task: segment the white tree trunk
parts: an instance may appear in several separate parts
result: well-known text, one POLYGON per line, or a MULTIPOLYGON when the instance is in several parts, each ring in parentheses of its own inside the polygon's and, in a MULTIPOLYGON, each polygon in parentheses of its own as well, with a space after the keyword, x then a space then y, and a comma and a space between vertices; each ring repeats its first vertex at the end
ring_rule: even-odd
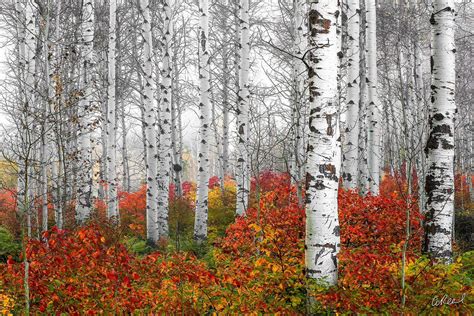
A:
POLYGON ((336 22, 340 9, 338 2, 331 0, 311 0, 309 11, 309 52, 309 91, 310 95, 309 134, 309 140, 307 152, 306 179, 307 186, 306 211, 306 221, 305 262, 307 278, 323 279, 331 285, 336 284, 337 280, 337 255, 340 245, 337 196, 340 170, 340 157, 338 117, 338 96, 337 81, 338 49, 336 27, 336 22))
POLYGON ((358 185, 360 194, 364 195, 367 194, 369 186, 369 174, 368 167, 367 132, 368 127, 367 116, 368 109, 367 102, 368 97, 367 78, 367 55, 366 46, 367 22, 365 4, 365 0, 360 0, 360 19, 359 56, 360 60, 359 67, 360 76, 359 81, 360 88, 359 101, 359 128, 358 151, 358 185))
POLYGON ((25 36, 25 77, 25 92, 26 102, 25 106, 26 116, 25 121, 26 125, 25 128, 26 130, 23 147, 23 157, 25 172, 25 178, 23 184, 23 212, 26 212, 27 230, 28 237, 32 238, 32 216, 38 216, 33 207, 34 195, 34 190, 33 163, 35 159, 35 148, 34 143, 37 136, 35 133, 35 123, 33 117, 36 113, 36 81, 37 83, 36 73, 37 27, 36 28, 37 10, 36 5, 32 2, 28 1, 26 5, 25 14, 26 21, 25 36))
POLYGON ((433 257, 449 262, 452 256, 452 241, 454 202, 454 122, 456 109, 455 98, 455 46, 454 39, 455 23, 454 0, 435 0, 434 5, 434 12, 430 20, 432 25, 432 45, 431 68, 432 75, 431 90, 431 105, 429 119, 430 130, 425 151, 427 155, 427 172, 425 185, 427 198, 425 210, 426 214, 425 227, 425 250, 433 257))
POLYGON ((81 37, 81 41, 82 68, 80 72, 81 78, 80 84, 83 95, 79 103, 79 120, 77 146, 78 146, 77 157, 77 165, 78 171, 77 173, 78 183, 76 209, 76 222, 83 223, 89 218, 92 205, 92 169, 93 165, 92 156, 91 133, 93 128, 91 116, 92 108, 92 102, 91 98, 92 90, 92 84, 91 80, 92 76, 93 58, 94 24, 94 9, 92 0, 85 0, 82 8, 81 37))
MULTIPOLYGON (((44 119, 42 129, 41 159, 42 197, 42 230, 43 232, 48 230, 48 171, 51 167, 52 178, 52 182, 56 181, 55 177, 57 172, 54 163, 50 163, 53 156, 53 135, 49 123, 50 118, 49 117, 52 113, 55 96, 55 88, 53 82, 53 78, 55 73, 52 64, 55 54, 57 50, 53 48, 53 43, 51 40, 51 11, 53 7, 51 3, 47 5, 45 21, 46 21, 44 37, 45 41, 45 67, 44 78, 47 91, 47 99, 44 105, 44 119)), ((58 205, 54 203, 55 210, 58 205)), ((55 191, 53 191, 53 196, 55 196, 55 191)), ((57 214, 56 209, 54 214, 57 214)))
POLYGON ((360 11, 359 0, 347 0, 347 20, 348 18, 347 35, 348 46, 347 53, 347 81, 346 96, 347 112, 345 128, 344 148, 343 171, 342 175, 344 183, 343 184, 346 189, 357 189, 358 185, 358 167, 359 125, 360 77, 360 53, 359 49, 360 21, 360 11))
POLYGON ((199 144, 198 173, 198 178, 196 202, 195 220, 194 229, 194 239, 198 242, 204 242, 207 238, 208 210, 208 204, 209 164, 210 121, 210 102, 209 98, 210 86, 210 66, 208 46, 208 37, 209 15, 208 0, 199 0, 200 19, 199 34, 199 67, 200 89, 200 140, 199 144))
MULTIPOLYGON (((61 158, 61 146, 55 143, 59 135, 60 117, 58 111, 54 110, 60 106, 61 94, 56 92, 61 89, 60 84, 59 66, 55 66, 49 61, 49 73, 48 77, 49 82, 48 87, 49 109, 51 117, 54 118, 57 123, 53 125, 50 137, 51 145, 49 146, 50 154, 52 158, 51 166, 52 182, 51 187, 54 210, 55 223, 58 229, 63 229, 63 210, 61 200, 61 193, 63 189, 60 183, 62 174, 61 158)), ((60 29, 62 1, 57 1, 57 3, 51 5, 51 8, 56 8, 58 13, 56 14, 54 39, 55 43, 54 49, 49 53, 48 60, 54 60, 58 61, 58 56, 60 56, 60 29)), ((50 48, 54 46, 50 43, 50 48)))
POLYGON ((157 178, 157 160, 156 137, 155 127, 156 125, 156 115, 154 105, 154 85, 153 74, 152 51, 152 39, 150 13, 149 0, 140 0, 140 7, 143 18, 142 25, 142 34, 144 41, 142 69, 143 69, 145 83, 143 87, 143 93, 142 93, 145 111, 145 126, 146 160, 146 180, 147 190, 146 205, 147 238, 150 242, 157 243, 159 236, 157 222, 157 198, 155 195, 158 189, 157 178))
POLYGON ((379 195, 380 175, 381 149, 380 114, 379 103, 377 95, 377 63, 376 30, 376 0, 366 0, 367 24, 366 38, 367 40, 367 61, 368 107, 368 157, 369 179, 370 192, 374 195, 379 195))
POLYGON ((180 136, 182 128, 181 123, 181 104, 178 97, 179 81, 179 75, 177 57, 177 51, 175 48, 175 54, 173 54, 173 67, 174 75, 172 85, 173 85, 171 101, 171 117, 172 121, 171 136, 172 148, 173 180, 175 186, 175 190, 177 197, 182 197, 182 153, 181 148, 182 140, 180 136))
POLYGON ((33 41, 36 32, 35 23, 35 9, 30 5, 26 5, 21 1, 17 1, 15 4, 16 15, 18 20, 17 28, 18 42, 18 63, 19 101, 21 105, 18 112, 19 124, 21 128, 19 136, 18 165, 17 196, 17 211, 20 216, 26 216, 27 237, 31 238, 31 215, 29 209, 29 198, 28 193, 29 181, 29 161, 30 157, 29 148, 29 142, 30 136, 29 131, 29 127, 31 120, 29 112, 33 103, 30 86, 34 84, 34 78, 30 71, 30 67, 34 68, 34 52, 36 48, 35 41, 33 41), (33 36, 27 36, 31 33, 33 36))
POLYGON ((19 140, 20 146, 18 157, 17 199, 17 210, 18 214, 23 214, 25 207, 23 203, 25 196, 26 166, 23 152, 24 152, 26 135, 26 128, 24 128, 24 124, 26 124, 27 110, 25 83, 26 75, 26 51, 25 53, 26 46, 25 42, 26 38, 25 25, 26 20, 25 13, 25 8, 23 3, 21 0, 17 0, 15 3, 16 17, 18 21, 17 26, 18 48, 17 47, 18 69, 18 100, 21 105, 19 111, 19 119, 21 128, 19 140))
POLYGON ((160 151, 159 155, 160 159, 158 174, 158 183, 159 187, 158 194, 158 226, 160 238, 167 238, 169 234, 168 222, 169 204, 169 189, 171 174, 172 142, 171 127, 172 119, 171 114, 172 80, 172 53, 171 46, 173 34, 172 23, 172 0, 163 0, 163 15, 164 23, 162 53, 163 57, 161 75, 162 79, 161 90, 161 98, 160 105, 161 109, 160 116, 161 121, 160 128, 160 151))
MULTIPOLYGON (((230 79, 232 78, 229 71, 230 55, 231 50, 227 47, 229 38, 227 29, 231 26, 226 19, 223 26, 223 40, 224 44, 222 48, 223 77, 222 82, 223 87, 222 94, 222 106, 223 110, 222 117, 222 136, 221 140, 222 144, 222 150, 219 157, 220 163, 220 170, 219 174, 221 191, 224 192, 225 188, 225 178, 228 172, 229 164, 229 118, 230 106, 229 97, 230 79)), ((225 0, 225 5, 230 6, 229 0, 225 0)))
POLYGON ((305 103, 306 100, 305 95, 305 65, 301 59, 302 59, 307 47, 305 39, 304 23, 305 9, 306 2, 299 0, 294 0, 293 6, 294 14, 293 54, 296 58, 293 58, 293 99, 292 120, 293 138, 292 159, 290 165, 290 170, 292 182, 296 184, 297 190, 297 194, 300 205, 303 205, 302 194, 302 183, 305 155, 304 151, 305 147, 303 133, 304 135, 305 103))
POLYGON ((109 5, 109 25, 108 48, 108 52, 107 56, 108 60, 108 75, 107 82, 108 86, 107 93, 107 165, 106 175, 107 183, 107 218, 116 223, 119 221, 118 198, 118 181, 116 169, 117 134, 116 97, 116 22, 117 0, 110 0, 109 5))
POLYGON ((240 52, 239 83, 237 118, 237 134, 238 138, 237 151, 236 178, 237 185, 236 202, 236 215, 243 215, 248 207, 250 183, 249 160, 248 144, 249 104, 249 100, 250 96, 249 91, 250 45, 249 30, 249 0, 241 0, 240 5, 240 41, 241 45, 240 52))

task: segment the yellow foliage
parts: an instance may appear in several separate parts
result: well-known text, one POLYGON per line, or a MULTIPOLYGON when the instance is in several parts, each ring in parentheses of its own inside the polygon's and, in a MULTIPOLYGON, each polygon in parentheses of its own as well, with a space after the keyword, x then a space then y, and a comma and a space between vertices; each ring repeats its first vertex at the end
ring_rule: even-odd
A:
POLYGON ((12 311, 15 304, 14 305, 14 300, 10 297, 4 294, 0 294, 0 303, 1 301, 0 310, 0 314, 3 315, 9 315, 7 316, 14 315, 10 312, 12 311))

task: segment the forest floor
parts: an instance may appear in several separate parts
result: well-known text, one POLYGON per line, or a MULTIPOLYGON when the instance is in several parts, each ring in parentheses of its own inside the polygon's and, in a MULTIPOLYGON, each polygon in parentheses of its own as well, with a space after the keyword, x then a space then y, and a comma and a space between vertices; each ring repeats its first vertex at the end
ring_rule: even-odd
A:
MULTIPOLYGON (((216 179, 211 180, 209 198, 209 236, 208 243, 197 245, 191 239, 194 220, 195 187, 191 182, 183 185, 184 196, 180 199, 170 194, 170 238, 152 247, 145 240, 145 187, 134 193, 120 193, 121 224, 116 228, 105 221, 104 202, 97 201, 95 216, 87 226, 58 230, 55 226, 38 239, 27 241, 24 254, 18 241, 19 232, 11 195, 5 190, 0 197, 0 258, 0 314, 25 314, 25 254, 29 265, 28 282, 30 314, 151 314, 162 313, 191 315, 196 314, 322 314, 379 313, 417 315, 429 314, 468 315, 474 313, 474 252, 467 236, 472 231, 473 205, 468 192, 456 192, 459 226, 454 262, 449 265, 437 264, 421 254, 423 236, 422 219, 416 198, 407 196, 403 181, 393 177, 383 178, 380 196, 360 197, 356 192, 340 190, 339 201, 340 234, 342 247, 339 256, 339 279, 336 287, 306 280, 304 270, 304 243, 305 221, 304 208, 299 206, 295 191, 286 175, 267 172, 252 182, 251 206, 245 217, 234 217, 235 186, 228 180, 222 193, 216 179), (410 236, 406 236, 406 223, 410 222, 410 236), (402 274, 403 252, 406 258, 405 268, 402 274), (308 300, 314 302, 308 311, 308 300)), ((73 222, 72 206, 66 222, 73 222)))

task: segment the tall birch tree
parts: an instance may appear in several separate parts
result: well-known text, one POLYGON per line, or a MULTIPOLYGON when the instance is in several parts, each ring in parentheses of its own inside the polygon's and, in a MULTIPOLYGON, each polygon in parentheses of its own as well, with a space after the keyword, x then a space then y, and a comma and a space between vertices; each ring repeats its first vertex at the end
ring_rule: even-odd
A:
POLYGON ((368 105, 368 156, 369 182, 370 192, 374 195, 378 195, 379 191, 380 179, 381 146, 380 115, 379 103, 377 95, 377 66, 376 23, 376 0, 366 0, 366 4, 367 28, 366 32, 367 54, 367 81, 368 97, 367 101, 368 105))
POLYGON ((455 5, 454 0, 435 0, 433 4, 434 9, 430 20, 432 33, 431 74, 432 78, 431 85, 431 106, 429 116, 429 134, 425 150, 427 158, 427 169, 425 187, 427 199, 425 209, 425 241, 424 250, 435 258, 450 262, 452 255, 452 237, 454 206, 454 123, 456 110, 455 97, 455 45, 454 40, 455 22, 455 5))
POLYGON ((237 148, 236 179, 237 184, 236 203, 236 214, 240 216, 244 214, 248 206, 250 183, 249 161, 248 142, 249 137, 248 133, 249 117, 249 101, 250 97, 249 88, 250 48, 249 19, 249 0, 241 0, 240 5, 240 55, 239 78, 238 103, 237 112, 237 137, 238 141, 237 148))
POLYGON ((304 25, 305 2, 300 0, 294 0, 293 5, 293 11, 294 15, 293 20, 293 53, 295 58, 293 58, 293 100, 292 117, 293 139, 294 143, 293 150, 293 157, 291 163, 290 169, 293 182, 296 184, 299 203, 303 205, 302 196, 302 181, 305 155, 304 152, 304 133, 305 103, 306 99, 304 94, 305 90, 305 65, 302 60, 306 47, 304 25))
POLYGON ((144 107, 145 124, 146 168, 146 184, 147 188, 146 203, 146 222, 147 240, 153 243, 157 243, 159 236, 157 222, 158 211, 157 210, 157 192, 158 188, 157 177, 157 159, 156 136, 155 128, 156 126, 156 114, 154 106, 154 85, 153 74, 152 51, 152 38, 150 14, 150 7, 149 0, 140 0, 140 8, 142 17, 141 30, 141 34, 143 38, 143 52, 142 69, 144 77, 144 82, 142 96, 144 107))
POLYGON ((195 220, 194 229, 194 239, 198 242, 202 242, 207 239, 208 221, 208 191, 210 166, 209 161, 210 124, 210 101, 209 97, 210 89, 210 64, 208 47, 209 47, 208 39, 209 31, 209 7, 208 0, 199 0, 200 21, 199 32, 199 76, 200 84, 199 88, 200 94, 200 134, 198 164, 198 178, 196 202, 195 220))
POLYGON ((306 182, 306 221, 305 262, 307 278, 322 279, 332 285, 337 283, 337 257, 340 247, 338 212, 338 183, 340 171, 340 157, 338 115, 338 89, 337 85, 338 69, 338 54, 337 17, 340 12, 340 6, 337 1, 329 0, 311 0, 308 14, 309 32, 309 71, 308 75, 309 95, 309 135, 307 151, 306 182))
POLYGON ((161 110, 160 115, 161 122, 160 127, 160 150, 159 154, 160 160, 158 174, 158 183, 159 187, 158 194, 158 222, 160 238, 164 237, 168 237, 169 190, 171 174, 172 144, 172 133, 171 129, 172 119, 171 113, 172 81, 172 53, 171 44, 173 35, 172 22, 172 10, 173 0, 163 0, 163 17, 164 21, 162 47, 162 54, 163 56, 161 74, 162 79, 160 101, 161 110))
POLYGON ((77 222, 82 223, 86 221, 90 215, 92 204, 92 168, 93 166, 92 155, 91 132, 93 128, 92 115, 92 74, 94 61, 93 60, 94 24, 94 8, 92 0, 85 0, 82 9, 81 34, 80 42, 81 44, 81 56, 82 66, 80 70, 80 85, 82 92, 82 96, 80 100, 78 114, 79 120, 77 146, 77 176, 78 182, 76 212, 76 218, 77 222))
POLYGON ((118 199, 118 181, 116 167, 117 137, 116 93, 116 22, 117 0, 110 0, 109 5, 109 21, 108 44, 108 58, 107 101, 107 152, 107 197, 108 201, 107 206, 107 217, 113 221, 117 222, 119 220, 118 199))
POLYGON ((347 3, 347 55, 347 81, 346 96, 347 112, 345 128, 343 164, 343 171, 342 175, 344 183, 344 187, 348 189, 356 189, 358 186, 358 163, 359 127, 360 73, 359 44, 360 26, 360 9, 359 0, 348 0, 347 3))

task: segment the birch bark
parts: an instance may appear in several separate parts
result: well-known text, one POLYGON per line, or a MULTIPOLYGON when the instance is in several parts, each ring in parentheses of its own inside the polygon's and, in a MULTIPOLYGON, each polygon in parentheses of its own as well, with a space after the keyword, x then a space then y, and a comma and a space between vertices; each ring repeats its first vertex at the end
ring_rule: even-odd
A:
POLYGON ((199 37, 199 67, 200 89, 200 136, 198 166, 198 181, 196 203, 195 221, 194 228, 194 239, 198 242, 204 242, 207 238, 208 212, 208 204, 209 164, 210 118, 210 102, 209 98, 210 86, 209 78, 210 70, 208 44, 208 35, 209 15, 208 0, 200 0, 199 5, 200 16, 199 37))
POLYGON ((347 81, 346 96, 347 112, 345 128, 343 170, 342 176, 345 189, 356 189, 358 186, 358 167, 359 125, 360 77, 360 60, 359 41, 360 29, 359 25, 360 21, 360 9, 359 0, 347 0, 347 20, 348 18, 347 37, 348 46, 347 53, 347 81))
POLYGON ((337 284, 337 255, 340 245, 337 196, 338 192, 339 169, 340 156, 338 116, 338 91, 337 86, 338 66, 338 51, 336 22, 340 9, 338 2, 331 0, 311 0, 309 10, 309 67, 309 91, 310 95, 309 104, 309 137, 307 150, 306 181, 306 224, 305 259, 306 273, 308 278, 323 279, 331 285, 337 284))
POLYGON ((455 98, 455 45, 454 41, 455 21, 455 7, 454 0, 437 0, 433 2, 434 12, 431 17, 432 41, 431 72, 432 77, 431 90, 431 105, 429 119, 429 134, 425 150, 427 157, 427 170, 425 186, 427 200, 425 208, 425 251, 435 258, 450 262, 452 257, 452 220, 454 209, 454 122, 456 109, 455 98))
POLYGON ((237 186, 236 203, 236 211, 237 215, 243 215, 248 207, 250 179, 248 146, 249 102, 250 95, 249 92, 250 44, 249 31, 249 0, 241 0, 240 5, 240 55, 239 78, 238 104, 237 113, 237 133, 238 137, 237 152, 236 177, 237 186))
POLYGON ((304 149, 304 131, 305 103, 306 99, 304 94, 305 90, 304 86, 305 82, 304 76, 305 72, 305 66, 302 60, 306 47, 304 29, 305 2, 300 0, 293 0, 294 19, 293 50, 293 55, 297 58, 293 58, 293 107, 292 111, 293 145, 292 159, 290 167, 290 171, 292 178, 292 182, 296 185, 299 204, 303 205, 302 194, 302 182, 305 156, 304 149))
POLYGON ((368 143, 367 139, 368 133, 368 124, 367 120, 368 106, 367 101, 368 97, 367 62, 367 45, 366 37, 367 33, 366 0, 360 0, 360 35, 359 39, 360 47, 359 46, 360 65, 359 70, 360 74, 359 113, 359 130, 358 153, 358 185, 360 194, 364 195, 368 192, 369 184, 368 155, 368 143))
POLYGON ((157 222, 157 199, 156 194, 158 189, 157 178, 157 160, 156 137, 155 126, 156 128, 156 115, 153 102, 154 98, 154 85, 153 74, 152 51, 152 38, 149 0, 140 0, 140 6, 142 17, 141 31, 143 39, 143 53, 142 68, 144 76, 144 83, 142 93, 145 111, 145 132, 146 154, 146 183, 147 187, 146 208, 146 215, 147 239, 154 244, 158 241, 159 237, 157 222))
POLYGON ((108 60, 108 73, 107 82, 108 86, 107 93, 107 177, 107 197, 108 201, 107 206, 107 218, 118 224, 119 219, 118 200, 118 181, 116 167, 117 135, 116 95, 116 22, 117 0, 110 0, 109 5, 109 23, 108 52, 107 56, 108 60))
POLYGON ((172 119, 171 115, 172 71, 172 55, 171 44, 173 35, 172 24, 172 0, 163 0, 163 14, 164 24, 162 46, 162 52, 163 56, 161 74, 162 79, 160 101, 161 112, 160 117, 161 122, 160 127, 161 134, 160 137, 160 151, 159 155, 160 159, 158 174, 158 183, 159 187, 158 194, 158 224, 160 237, 167 238, 169 233, 168 224, 169 202, 169 189, 171 174, 172 142, 171 127, 172 119))
POLYGON ((35 144, 36 134, 36 124, 34 121, 34 116, 36 113, 36 89, 37 79, 36 75, 37 61, 37 39, 38 33, 36 24, 37 16, 37 8, 34 2, 27 1, 25 12, 26 21, 25 36, 25 64, 26 68, 25 75, 26 116, 25 120, 26 124, 26 137, 24 140, 25 150, 23 154, 26 178, 24 184, 24 192, 25 196, 23 206, 26 212, 28 237, 32 238, 32 222, 37 219, 38 214, 34 211, 33 202, 35 198, 35 191, 37 182, 33 176, 34 172, 34 167, 33 163, 36 157, 35 144))
POLYGON ((377 95, 377 61, 376 28, 376 0, 366 0, 367 24, 366 38, 367 40, 367 61, 368 109, 369 114, 368 121, 368 155, 369 181, 370 192, 374 195, 379 195, 380 175, 381 148, 380 135, 380 114, 379 103, 377 95))
POLYGON ((83 223, 89 218, 92 205, 92 169, 93 165, 92 158, 91 132, 93 128, 91 116, 92 108, 92 102, 91 98, 92 92, 92 84, 91 79, 92 75, 93 59, 94 23, 94 8, 92 0, 86 0, 83 4, 82 11, 81 34, 81 52, 82 64, 80 84, 83 95, 79 103, 79 120, 77 146, 78 148, 77 156, 78 166, 77 177, 78 181, 76 211, 76 222, 83 223))

